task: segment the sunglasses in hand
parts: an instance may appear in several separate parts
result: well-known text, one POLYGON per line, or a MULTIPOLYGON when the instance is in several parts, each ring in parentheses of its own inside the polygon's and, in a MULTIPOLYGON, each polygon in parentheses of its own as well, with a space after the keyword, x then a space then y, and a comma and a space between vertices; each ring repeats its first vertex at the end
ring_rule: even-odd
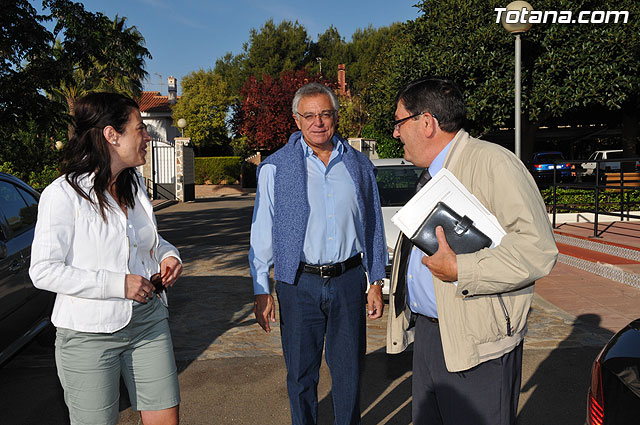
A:
MULTIPOLYGON (((156 273, 150 277, 149 280, 152 285, 154 285, 154 293, 159 294, 166 290, 165 286, 162 283, 163 276, 159 273, 156 273)), ((167 267, 165 276, 166 276, 170 273, 171 269, 170 267, 167 267)))

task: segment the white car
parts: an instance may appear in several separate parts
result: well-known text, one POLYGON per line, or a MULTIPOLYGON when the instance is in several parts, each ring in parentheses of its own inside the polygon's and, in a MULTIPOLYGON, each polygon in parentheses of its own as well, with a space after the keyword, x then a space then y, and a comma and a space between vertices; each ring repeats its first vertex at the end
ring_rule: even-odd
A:
POLYGON ((386 241, 389 254, 390 263, 387 267, 387 273, 383 290, 383 294, 388 295, 390 284, 389 280, 393 255, 393 251, 399 235, 400 231, 391 221, 391 217, 415 194, 415 188, 419 177, 423 169, 415 166, 409 162, 401 158, 396 158, 392 159, 377 159, 372 161, 377 170, 376 178, 379 192, 384 222, 386 241))
MULTIPOLYGON (((608 171, 612 170, 616 171, 620 170, 620 163, 619 159, 623 158, 623 150, 600 150, 592 153, 587 161, 595 161, 599 160, 607 162, 600 162, 599 169, 608 171)), ((586 175, 590 175, 595 174, 596 162, 583 162, 581 165, 584 170, 586 175)))

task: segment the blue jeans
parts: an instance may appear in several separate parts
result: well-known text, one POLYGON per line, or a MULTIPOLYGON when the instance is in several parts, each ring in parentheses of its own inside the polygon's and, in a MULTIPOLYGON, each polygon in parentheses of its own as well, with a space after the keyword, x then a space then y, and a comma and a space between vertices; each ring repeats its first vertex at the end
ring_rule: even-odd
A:
POLYGON ((317 424, 317 387, 324 342, 326 336, 325 358, 331 374, 335 424, 360 424, 359 390, 361 369, 365 351, 365 301, 366 279, 362 266, 358 266, 337 277, 325 278, 309 273, 298 273, 295 284, 277 282, 276 288, 280 309, 280 323, 283 351, 287 368, 287 384, 293 425, 317 424))

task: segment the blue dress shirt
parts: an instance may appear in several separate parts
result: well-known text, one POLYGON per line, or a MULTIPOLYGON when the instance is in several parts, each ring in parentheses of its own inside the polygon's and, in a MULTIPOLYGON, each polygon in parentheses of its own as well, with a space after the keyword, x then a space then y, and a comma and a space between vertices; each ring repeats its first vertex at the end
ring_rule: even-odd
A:
MULTIPOLYGON (((352 179, 342 160, 344 148, 341 143, 333 142, 333 149, 327 166, 316 156, 302 137, 307 174, 307 190, 310 213, 305 234, 302 261, 311 264, 330 264, 343 261, 361 252, 363 238, 357 225, 362 216, 357 204, 356 190, 352 179)), ((265 164, 260 171, 256 194, 256 204, 252 221, 249 259, 255 294, 269 294, 269 271, 273 263, 272 228, 273 222, 275 165, 265 164)))
MULTIPOLYGON (((411 310, 416 313, 426 316, 436 318, 438 317, 432 274, 430 270, 422 262, 422 258, 426 255, 418 248, 413 246, 411 251, 407 268, 407 273, 406 280, 408 291, 407 298, 407 302, 411 310)), ((433 161, 429 167, 429 173, 433 176, 443 168, 445 158, 451 145, 451 141, 437 156, 433 161)))

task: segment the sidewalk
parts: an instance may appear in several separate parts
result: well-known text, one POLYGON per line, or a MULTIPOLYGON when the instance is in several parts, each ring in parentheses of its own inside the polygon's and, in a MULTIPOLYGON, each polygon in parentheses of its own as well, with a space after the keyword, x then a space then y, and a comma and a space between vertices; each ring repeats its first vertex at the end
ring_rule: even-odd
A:
MULTIPOLYGON (((239 185, 195 185, 195 196, 196 200, 201 199, 236 196, 251 196, 255 194, 256 190, 255 188, 243 188, 239 185)), ((177 203, 178 201, 174 200, 160 199, 151 200, 154 211, 157 211, 177 203)))
POLYGON ((633 320, 640 317, 640 288, 634 286, 633 278, 639 279, 640 266, 640 222, 600 222, 597 230, 598 238, 593 238, 593 223, 564 223, 559 225, 555 232, 558 243, 560 258, 551 273, 546 277, 536 282, 535 292, 547 301, 575 317, 581 316, 580 320, 616 332, 633 320), (631 283, 621 283, 587 271, 591 269, 610 271, 612 276, 624 275, 631 283))

